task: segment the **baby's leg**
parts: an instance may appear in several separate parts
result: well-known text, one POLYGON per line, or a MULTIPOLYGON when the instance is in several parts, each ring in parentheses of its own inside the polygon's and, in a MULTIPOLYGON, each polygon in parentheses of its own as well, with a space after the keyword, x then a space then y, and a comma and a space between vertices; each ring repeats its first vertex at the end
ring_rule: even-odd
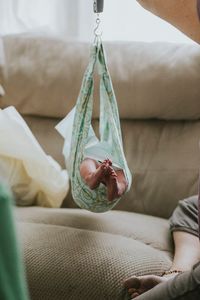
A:
POLYGON ((109 162, 105 161, 101 164, 94 160, 89 158, 87 158, 81 163, 80 168, 80 172, 81 176, 84 180, 86 183, 92 190, 97 188, 102 181, 103 184, 105 175, 108 165, 108 163, 109 162))
POLYGON ((123 170, 116 170, 117 178, 118 186, 119 192, 118 190, 119 196, 122 196, 124 194, 128 187, 128 183, 125 177, 124 172, 123 170))
POLYGON ((124 194, 127 188, 128 184, 124 175, 124 174, 123 170, 117 170, 115 171, 110 165, 108 168, 106 179, 106 184, 108 192, 107 191, 108 200, 111 201, 120 197, 124 194))

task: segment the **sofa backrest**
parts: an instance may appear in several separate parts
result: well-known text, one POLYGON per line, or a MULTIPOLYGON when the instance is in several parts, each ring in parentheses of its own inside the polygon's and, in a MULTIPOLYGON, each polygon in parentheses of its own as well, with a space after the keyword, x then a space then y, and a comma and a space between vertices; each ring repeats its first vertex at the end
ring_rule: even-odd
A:
MULTIPOLYGON (((198 119, 200 115, 199 99, 200 95, 200 46, 193 44, 152 43, 132 42, 105 43, 110 71, 118 101, 121 118, 136 119, 156 118, 174 120, 198 119)), ((72 108, 78 95, 84 71, 88 62, 90 45, 85 43, 67 42, 57 39, 38 36, 16 35, 3 38, 7 62, 6 69, 7 78, 4 84, 6 92, 2 105, 10 105, 14 98, 15 104, 21 113, 41 116, 62 118, 72 108)), ((98 116, 96 106, 94 116, 98 116)))
MULTIPOLYGON (((136 42, 119 42, 115 43, 105 43, 105 47, 110 71, 118 102, 122 126, 125 150, 128 162, 133 173, 133 184, 131 190, 116 208, 124 210, 135 211, 165 217, 169 217, 178 200, 197 193, 197 183, 199 164, 199 152, 198 143, 200 132, 200 46, 193 44, 148 43, 136 42)), ((6 69, 4 83, 6 94, 0 101, 0 108, 13 105, 23 114, 45 150, 63 164, 63 160, 61 152, 63 142, 54 129, 54 125, 69 112, 75 103, 79 92, 83 74, 88 62, 90 45, 83 43, 67 42, 51 37, 18 35, 3 37, 6 60, 6 69)), ((94 118, 98 118, 98 101, 96 101, 94 112, 94 118)), ((72 206, 68 199, 65 204, 72 206)), ((98 97, 96 88, 95 99, 98 97)))

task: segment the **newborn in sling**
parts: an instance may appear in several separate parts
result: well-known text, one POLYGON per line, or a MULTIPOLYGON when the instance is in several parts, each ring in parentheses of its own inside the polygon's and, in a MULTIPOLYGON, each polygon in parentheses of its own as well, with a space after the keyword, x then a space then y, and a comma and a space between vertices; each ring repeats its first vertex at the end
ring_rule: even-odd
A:
POLYGON ((124 155, 119 117, 117 104, 110 76, 107 67, 102 42, 98 38, 92 49, 89 64, 84 76, 80 93, 76 105, 68 115, 56 127, 65 140, 63 151, 65 158, 67 169, 69 170, 74 201, 81 207, 94 212, 104 212, 114 207, 124 193, 128 191, 131 185, 131 175, 124 155), (96 62, 98 65, 98 69, 100 77, 100 116, 99 128, 100 140, 97 138, 91 125, 93 102, 93 96, 94 84, 93 75, 96 62))

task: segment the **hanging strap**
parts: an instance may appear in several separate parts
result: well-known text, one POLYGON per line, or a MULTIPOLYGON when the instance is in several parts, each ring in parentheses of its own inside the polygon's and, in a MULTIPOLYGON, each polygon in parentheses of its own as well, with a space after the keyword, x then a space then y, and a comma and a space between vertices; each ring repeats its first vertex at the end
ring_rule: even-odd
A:
POLYGON ((106 125, 107 127, 107 122, 109 122, 110 117, 108 114, 108 112, 103 105, 105 105, 105 102, 103 96, 108 97, 107 102, 108 104, 109 102, 109 108, 110 106, 109 113, 111 114, 116 126, 116 130, 118 131, 120 141, 122 144, 122 138, 121 129, 119 121, 119 116, 118 107, 112 84, 112 81, 108 70, 107 65, 104 49, 101 41, 99 46, 98 61, 98 68, 99 74, 101 78, 100 86, 102 94, 101 93, 102 98, 103 98, 101 102, 100 102, 102 106, 102 109, 100 109, 101 114, 100 115, 100 132, 102 136, 102 137, 106 139, 108 137, 104 137, 105 129, 106 125), (104 116, 106 112, 108 116, 108 118, 105 123, 105 119, 104 116))
POLYGON ((93 100, 92 98, 94 86, 93 75, 94 70, 97 58, 98 48, 98 44, 96 44, 92 47, 90 57, 90 61, 84 75, 80 92, 76 105, 76 111, 74 119, 72 138, 70 154, 71 160, 70 170, 69 171, 72 179, 75 175, 74 173, 78 167, 77 164, 78 163, 76 157, 79 156, 79 161, 83 159, 83 154, 86 143, 89 130, 91 122, 93 105, 93 100), (79 155, 76 153, 77 149, 79 151, 79 155), (84 125, 84 133, 83 130, 83 123, 84 125))
POLYGON ((100 84, 100 135, 102 141, 106 141, 110 140, 112 145, 113 151, 113 157, 119 159, 119 163, 121 167, 124 171, 128 184, 128 189, 129 191, 132 181, 132 177, 127 164, 123 148, 122 136, 120 124, 120 120, 117 102, 113 87, 111 78, 107 67, 106 58, 103 46, 104 45, 100 42, 98 57, 98 66, 99 74, 101 79, 100 84), (113 136, 113 132, 115 133, 113 136))

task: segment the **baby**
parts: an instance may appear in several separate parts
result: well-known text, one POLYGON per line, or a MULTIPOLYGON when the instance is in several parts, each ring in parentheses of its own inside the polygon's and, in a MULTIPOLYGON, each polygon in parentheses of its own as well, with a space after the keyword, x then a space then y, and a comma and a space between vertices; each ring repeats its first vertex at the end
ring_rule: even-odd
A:
POLYGON ((81 164, 80 167, 80 172, 81 176, 85 182, 90 188, 92 190, 97 188, 100 184, 100 183, 104 184, 107 188, 107 197, 109 201, 112 201, 122 196, 125 192, 128 186, 128 183, 125 177, 124 173, 122 169, 114 169, 112 165, 112 161, 108 159, 106 159, 102 162, 97 162, 96 160, 89 158, 85 158, 81 164))
MULTIPOLYGON (((121 165, 114 156, 111 162, 112 150, 110 145, 104 142, 100 142, 97 138, 93 129, 90 125, 87 141, 84 152, 84 158, 80 166, 80 174, 84 181, 89 187, 92 190, 96 189, 101 183, 105 185, 107 189, 107 197, 109 201, 119 198, 125 193, 128 188, 128 181, 123 170, 121 165), (104 159, 109 156, 109 159, 104 159)), ((65 158, 66 163, 69 168, 70 164, 70 152, 72 140, 72 135, 75 112, 75 106, 70 112, 56 127, 57 131, 62 135, 65 140, 63 151, 65 158)))

